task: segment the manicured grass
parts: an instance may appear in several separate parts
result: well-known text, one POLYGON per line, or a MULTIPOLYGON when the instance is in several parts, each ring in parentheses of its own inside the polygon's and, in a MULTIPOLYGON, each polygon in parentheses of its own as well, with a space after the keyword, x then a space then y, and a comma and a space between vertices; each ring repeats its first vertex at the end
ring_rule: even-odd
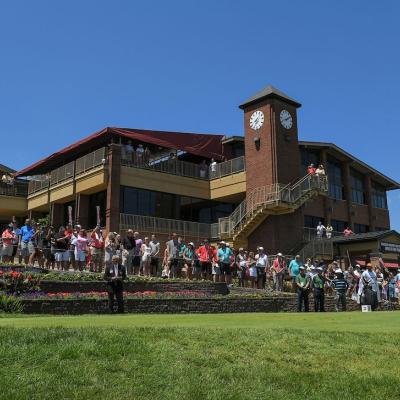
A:
POLYGON ((146 315, 54 317, 50 316, 21 316, 0 318, 0 399, 15 399, 219 399, 400 399, 400 349, 399 344, 400 312, 377 313, 307 314, 146 315))

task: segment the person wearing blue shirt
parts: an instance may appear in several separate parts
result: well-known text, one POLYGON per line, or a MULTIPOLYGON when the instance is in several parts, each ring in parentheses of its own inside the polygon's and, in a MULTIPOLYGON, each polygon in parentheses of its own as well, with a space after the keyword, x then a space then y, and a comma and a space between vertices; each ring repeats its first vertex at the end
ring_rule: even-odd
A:
POLYGON ((26 219, 25 221, 25 225, 21 227, 20 232, 20 240, 19 245, 21 253, 21 256, 24 260, 25 264, 29 264, 29 257, 33 254, 35 253, 35 247, 33 242, 32 239, 34 236, 35 232, 32 226, 31 227, 31 223, 30 219, 26 219))
POLYGON ((225 276, 225 281, 227 285, 231 285, 232 281, 231 270, 231 258, 233 255, 233 253, 230 247, 229 248, 223 240, 221 243, 220 241, 220 247, 217 253, 218 260, 220 268, 221 274, 221 275, 225 276))
POLYGON ((302 264, 300 255, 296 255, 294 259, 290 262, 289 267, 289 271, 292 283, 292 289, 295 293, 296 292, 297 286, 296 281, 296 277, 299 275, 300 271, 300 267, 304 264, 302 264))

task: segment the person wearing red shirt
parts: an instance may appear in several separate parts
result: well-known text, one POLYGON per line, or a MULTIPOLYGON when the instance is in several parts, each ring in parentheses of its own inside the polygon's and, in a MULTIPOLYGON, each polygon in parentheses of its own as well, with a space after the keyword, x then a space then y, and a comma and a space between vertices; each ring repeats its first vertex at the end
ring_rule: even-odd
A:
POLYGON ((91 260, 93 267, 94 272, 101 272, 102 270, 102 253, 104 246, 104 240, 102 232, 100 228, 100 226, 96 226, 95 230, 92 233, 90 237, 91 239, 91 244, 90 248, 91 254, 91 260))
POLYGON ((316 173, 316 167, 315 169, 314 164, 310 164, 307 169, 307 173, 313 175, 316 173))
POLYGON ((16 238, 16 236, 14 232, 13 231, 13 226, 11 223, 7 228, 2 234, 2 239, 3 243, 2 250, 2 261, 5 262, 12 262, 13 246, 14 242, 16 238))
POLYGON ((205 240, 203 245, 199 247, 198 251, 198 255, 200 263, 201 268, 201 272, 204 278, 205 279, 209 279, 210 281, 212 274, 212 261, 214 256, 214 252, 212 247, 209 244, 208 240, 205 240))
POLYGON ((283 284, 284 278, 286 271, 286 262, 282 254, 283 253, 279 253, 278 252, 277 257, 274 261, 272 266, 275 279, 274 278, 275 284, 275 290, 278 291, 282 292, 283 290, 283 284))
POLYGON ((354 232, 349 228, 351 227, 347 227, 344 231, 343 233, 345 237, 349 237, 349 236, 353 235, 354 232))

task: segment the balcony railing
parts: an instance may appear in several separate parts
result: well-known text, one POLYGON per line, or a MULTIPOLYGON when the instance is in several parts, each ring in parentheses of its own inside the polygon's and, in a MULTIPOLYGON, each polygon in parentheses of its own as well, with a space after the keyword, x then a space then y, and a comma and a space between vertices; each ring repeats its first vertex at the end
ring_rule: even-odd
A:
POLYGON ((60 167, 50 172, 50 186, 52 186, 65 181, 71 178, 73 178, 74 174, 74 170, 75 164, 73 161, 60 167))
POLYGON ((170 234, 174 232, 184 237, 187 236, 194 236, 200 238, 207 238, 211 237, 211 224, 179 220, 160 218, 147 216, 128 214, 124 214, 120 213, 120 230, 134 229, 135 230, 161 234, 170 234))
POLYGON ((82 157, 77 159, 75 163, 75 171, 76 175, 78 175, 104 164, 106 157, 105 146, 92 152, 82 157))
POLYGON ((39 175, 41 176, 37 176, 31 177, 33 178, 29 180, 28 189, 28 194, 30 195, 40 191, 44 189, 48 189, 50 181, 48 176, 46 175, 39 175))
POLYGON ((27 197, 28 191, 28 182, 14 181, 11 183, 6 183, 0 182, 0 195, 5 196, 26 197, 27 197))
POLYGON ((148 162, 143 159, 130 159, 126 158, 122 158, 122 165, 130 167, 145 169, 176 175, 199 179, 206 180, 216 179, 243 171, 245 170, 245 161, 244 157, 240 157, 220 163, 218 163, 212 167, 205 165, 192 163, 174 158, 163 157, 158 159, 150 160, 148 162))

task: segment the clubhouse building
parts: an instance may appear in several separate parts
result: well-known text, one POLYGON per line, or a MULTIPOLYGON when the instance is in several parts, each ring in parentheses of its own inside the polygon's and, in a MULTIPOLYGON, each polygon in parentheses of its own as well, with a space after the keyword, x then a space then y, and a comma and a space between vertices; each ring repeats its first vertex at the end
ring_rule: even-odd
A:
POLYGON ((368 258, 371 253, 381 253, 388 264, 397 265, 399 253, 400 236, 391 230, 386 192, 400 188, 399 184, 333 143, 298 141, 297 110, 301 104, 272 86, 268 86, 239 106, 244 114, 244 136, 233 136, 107 127, 19 171, 16 176, 29 179, 26 211, 32 217, 39 217, 49 213, 51 222, 55 227, 66 224, 70 220, 91 230, 98 223, 108 231, 123 232, 130 227, 143 235, 157 234, 161 242, 174 231, 188 240, 200 241, 205 238, 220 239, 251 249, 262 244, 269 253, 301 254, 328 258, 349 253, 361 261, 368 258), (331 224, 334 230, 334 240, 323 239, 316 242, 315 228, 320 220, 324 225, 331 224), (306 171, 310 163, 324 165, 326 176, 309 176, 306 171), (356 234, 345 240, 341 234, 348 225, 356 234), (353 241, 355 250, 349 245, 353 241))

